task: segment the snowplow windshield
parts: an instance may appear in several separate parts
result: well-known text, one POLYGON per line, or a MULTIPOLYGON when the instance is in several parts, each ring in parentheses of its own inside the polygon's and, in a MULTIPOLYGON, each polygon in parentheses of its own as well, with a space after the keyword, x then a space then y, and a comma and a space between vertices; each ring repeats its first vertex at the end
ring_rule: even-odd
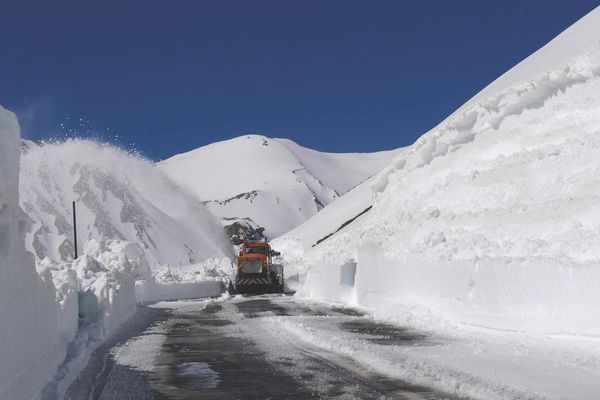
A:
POLYGON ((266 254, 266 252, 265 247, 247 247, 245 251, 248 254, 266 254))
POLYGON ((245 273, 259 273, 263 272, 263 263, 260 261, 257 260, 253 261, 247 261, 243 262, 242 267, 242 271, 245 273))

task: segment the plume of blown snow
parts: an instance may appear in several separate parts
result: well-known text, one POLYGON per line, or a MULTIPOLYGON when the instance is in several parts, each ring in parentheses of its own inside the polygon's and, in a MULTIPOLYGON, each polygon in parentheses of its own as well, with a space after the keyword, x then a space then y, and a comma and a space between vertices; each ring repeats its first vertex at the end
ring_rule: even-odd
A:
POLYGON ((39 260, 47 256, 57 261, 69 259, 74 254, 71 202, 77 201, 78 237, 80 244, 89 239, 108 238, 131 241, 139 244, 144 251, 152 267, 167 263, 174 265, 198 262, 210 257, 222 258, 230 256, 231 247, 226 238, 223 229, 205 207, 156 168, 151 161, 132 151, 126 151, 109 144, 83 139, 69 139, 59 141, 26 146, 21 157, 21 168, 20 203, 31 219, 27 234, 27 247, 39 260))

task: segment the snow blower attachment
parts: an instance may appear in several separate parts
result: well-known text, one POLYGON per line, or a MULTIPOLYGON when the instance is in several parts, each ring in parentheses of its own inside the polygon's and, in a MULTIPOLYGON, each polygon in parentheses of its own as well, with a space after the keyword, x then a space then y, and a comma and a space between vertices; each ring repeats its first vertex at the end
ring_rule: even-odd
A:
POLYGON ((272 263, 272 251, 268 242, 266 241, 244 241, 238 257, 237 273, 235 281, 235 293, 282 293, 284 289, 284 277, 282 265, 272 263))

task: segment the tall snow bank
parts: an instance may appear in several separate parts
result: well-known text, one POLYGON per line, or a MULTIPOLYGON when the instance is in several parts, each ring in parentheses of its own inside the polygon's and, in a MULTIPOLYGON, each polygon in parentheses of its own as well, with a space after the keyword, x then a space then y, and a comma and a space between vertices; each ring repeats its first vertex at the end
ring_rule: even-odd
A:
MULTIPOLYGON (((18 205, 19 151, 19 128, 15 116, 0 107, 0 315, 2 319, 0 325, 0 399, 26 399, 36 396, 64 358, 67 345, 75 334, 76 324, 68 322, 63 325, 64 319, 60 316, 63 305, 72 312, 70 305, 74 298, 72 288, 67 285, 56 290, 50 274, 37 275, 33 257, 26 252, 24 245, 26 221, 25 216, 18 205)), ((76 315, 71 320, 76 321, 76 315)))
POLYGON ((122 250, 128 248, 119 243, 115 246, 111 246, 115 241, 100 242, 93 240, 86 243, 83 256, 75 260, 72 265, 72 269, 76 271, 80 287, 79 302, 79 312, 84 324, 92 323, 101 326, 101 337, 107 336, 114 332, 122 323, 135 313, 136 302, 135 295, 134 276, 140 274, 148 274, 143 269, 148 268, 143 259, 138 259, 141 263, 132 263, 122 250), (118 251, 111 251, 111 247, 116 247, 118 251))
POLYGON ((144 254, 137 244, 115 240, 103 239, 85 242, 83 254, 76 260, 57 263, 47 257, 38 263, 38 273, 42 276, 48 276, 56 288, 57 299, 65 298, 64 293, 68 291, 70 301, 63 301, 61 311, 57 314, 60 323, 71 328, 71 339, 62 344, 67 354, 45 386, 39 398, 44 399, 62 398, 68 386, 86 364, 91 353, 115 332, 127 320, 136 312, 135 280, 152 276, 144 254))
POLYGON ((534 55, 510 71, 444 122, 421 138, 378 176, 372 186, 377 198, 368 215, 304 254, 304 264, 311 267, 305 288, 305 294, 392 309, 407 306, 439 314, 450 321, 500 329, 590 335, 600 335, 600 294, 594 289, 600 282, 600 221, 598 173, 600 169, 600 32, 600 9, 597 9, 534 55), (342 268, 356 263, 353 284, 343 293, 327 287, 342 287, 342 268))
POLYGON ((186 264, 198 262, 211 257, 229 257, 232 248, 226 237, 223 229, 197 199, 175 184, 144 158, 109 145, 81 139, 71 139, 66 141, 36 145, 32 142, 25 148, 21 160, 20 204, 31 219, 27 235, 27 248, 40 260, 47 256, 57 262, 72 259, 74 253, 71 203, 74 199, 77 203, 79 243, 87 240, 108 238, 136 243, 142 248, 151 267, 155 268, 163 264, 186 264))

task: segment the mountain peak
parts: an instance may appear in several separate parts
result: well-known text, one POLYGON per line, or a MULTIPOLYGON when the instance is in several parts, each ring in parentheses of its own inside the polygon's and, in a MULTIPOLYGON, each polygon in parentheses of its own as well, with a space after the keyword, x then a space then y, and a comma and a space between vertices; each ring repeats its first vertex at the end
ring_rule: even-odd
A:
POLYGON ((266 235, 272 238, 280 235, 307 220, 342 194, 377 172, 391 161, 397 151, 373 153, 325 153, 303 147, 288 139, 276 139, 261 135, 251 134, 211 144, 174 156, 155 166, 197 196, 216 215, 227 220, 249 218, 258 225, 264 227, 266 235))

